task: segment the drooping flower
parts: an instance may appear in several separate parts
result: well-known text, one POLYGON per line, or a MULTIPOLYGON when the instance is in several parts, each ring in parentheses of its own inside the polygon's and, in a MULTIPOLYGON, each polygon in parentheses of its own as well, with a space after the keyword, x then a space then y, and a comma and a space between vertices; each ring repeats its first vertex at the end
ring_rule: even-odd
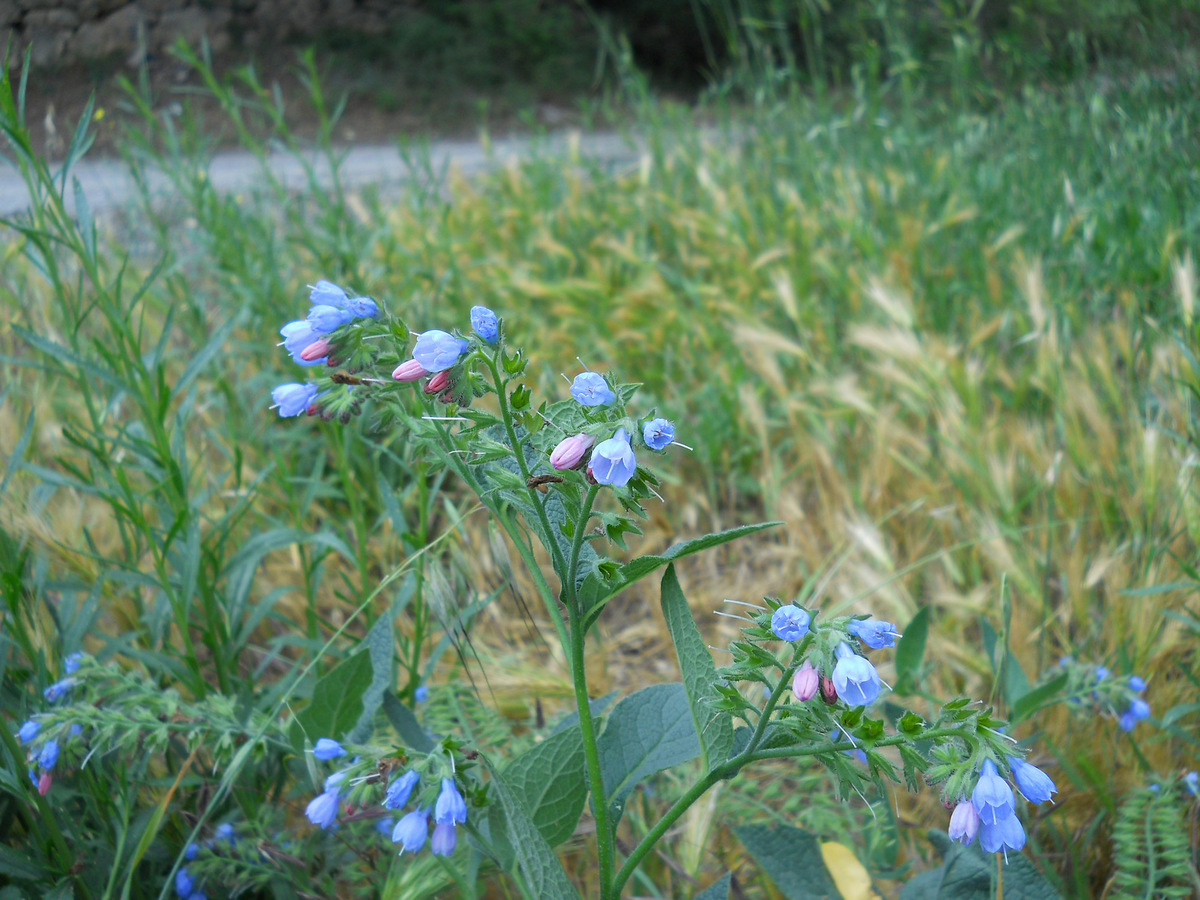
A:
POLYGON ((446 389, 450 383, 449 371, 442 371, 433 375, 428 381, 424 387, 424 392, 428 395, 435 395, 446 389))
POLYGON ((422 703, 427 701, 429 694, 429 688, 425 685, 419 685, 414 692, 414 698, 417 703, 422 703))
POLYGON ((832 675, 833 684, 839 697, 850 706, 866 706, 874 702, 880 693, 881 687, 878 673, 872 664, 864 658, 856 654, 846 643, 841 643, 837 649, 838 659, 832 675))
POLYGON ((1108 677, 1110 673, 1109 669, 1103 666, 1098 666, 1095 670, 1094 674, 1095 676, 1095 680, 1099 682, 1104 680, 1108 677))
POLYGON ((395 823, 394 819, 389 816, 379 818, 374 829, 382 835, 387 836, 392 833, 395 823))
POLYGON ((344 308, 348 302, 348 296, 345 290, 335 284, 326 280, 319 280, 317 285, 313 286, 310 293, 310 303, 314 305, 329 305, 344 308))
POLYGON ((428 371, 433 373, 445 371, 455 365, 469 346, 467 341, 440 330, 430 330, 422 333, 418 339, 413 351, 413 358, 428 371))
POLYGON ((588 451, 595 442, 596 438, 583 432, 564 439, 555 447, 550 456, 551 465, 557 470, 568 470, 576 468, 586 459, 588 451))
POLYGON ((339 790, 335 787, 334 789, 325 791, 312 800, 306 807, 305 814, 308 820, 322 829, 326 829, 332 825, 336 819, 339 806, 339 790))
POLYGON ((270 408, 278 408, 280 417, 293 417, 301 415, 307 411, 310 405, 317 395, 318 389, 315 384, 287 383, 276 387, 271 393, 273 404, 270 408))
POLYGON ((324 783, 323 790, 327 792, 336 789, 342 783, 346 776, 345 771, 334 773, 327 777, 324 783))
POLYGON ((321 339, 321 335, 312 326, 307 320, 299 320, 285 324, 280 330, 280 334, 286 339, 280 343, 292 357, 293 361, 302 366, 315 366, 327 363, 327 358, 307 358, 303 356, 304 352, 317 341, 321 339))
POLYGON ((591 372, 583 372, 576 376, 572 384, 571 393, 575 400, 582 405, 590 407, 607 405, 613 403, 616 397, 606 381, 600 374, 591 372))
POLYGON ((1054 782, 1039 768, 1016 757, 1009 757, 1008 761, 1011 768, 1015 784, 1025 798, 1032 803, 1039 804, 1051 799, 1053 794, 1058 792, 1054 782))
POLYGON ((402 851, 417 852, 423 847, 428 835, 428 817, 426 809, 422 808, 414 811, 401 818, 396 825, 392 835, 392 842, 402 844, 402 851))
POLYGON ((314 330, 321 334, 329 334, 351 321, 355 316, 348 310, 323 304, 311 307, 307 316, 307 321, 314 330))
POLYGON ((1144 700, 1140 698, 1133 698, 1129 711, 1135 719, 1140 721, 1149 717, 1151 713, 1150 705, 1144 700))
POLYGON ((378 315, 378 306, 373 299, 366 297, 356 297, 348 300, 346 308, 355 318, 376 318, 378 315))
POLYGON ((597 483, 619 487, 626 485, 636 472, 637 465, 635 456, 629 442, 628 433, 621 427, 613 437, 598 444, 593 451, 588 466, 588 471, 597 483))
POLYGON ((808 633, 811 620, 810 614, 801 608, 792 604, 785 604, 777 609, 772 615, 771 624, 772 631, 779 639, 787 641, 798 641, 808 633))
POLYGON ((200 848, 196 843, 190 843, 185 850, 184 857, 189 861, 195 860, 199 854, 200 848))
POLYGON ((59 757, 59 747, 56 739, 51 739, 45 743, 40 752, 38 758, 38 762, 42 769, 48 771, 54 769, 59 757))
POLYGON ((330 760, 341 756, 346 755, 346 751, 337 741, 327 738, 319 738, 314 747, 313 753, 316 758, 322 760, 330 760))
POLYGON ((419 780, 419 774, 414 770, 409 770, 399 777, 393 780, 387 789, 383 805, 386 809, 397 810, 403 808, 408 802, 415 787, 419 780))
POLYGON ((1013 816, 1015 799, 1011 787, 998 774, 995 764, 989 759, 983 763, 980 776, 972 794, 972 800, 983 824, 993 826, 1013 816))
POLYGON ((477 335, 487 344, 496 344, 499 338, 498 321, 495 312, 485 306, 478 305, 471 307, 470 316, 472 326, 477 335))
POLYGON ((1133 731, 1136 727, 1138 721, 1131 711, 1127 711, 1119 717, 1118 724, 1122 731, 1128 733, 1133 731))
POLYGON ((21 743, 28 743, 35 738, 41 728, 41 724, 35 720, 31 719, 25 722, 20 728, 18 732, 18 737, 21 743))
POLYGON ((457 843, 455 823, 447 821, 437 823, 430 844, 432 854, 447 857, 453 854, 457 843))
POLYGON ((439 824, 447 822, 460 823, 465 823, 467 818, 467 807, 464 799, 457 789, 452 778, 443 778, 441 790, 436 802, 434 816, 435 822, 439 824))
POLYGON ((1183 781, 1189 793, 1196 795, 1200 789, 1200 774, 1196 771, 1189 771, 1184 777, 1183 781))
POLYGON ((643 438, 647 446, 654 451, 662 451, 674 441, 675 431, 673 424, 665 418, 656 418, 643 425, 643 438))
POLYGON ((1025 832, 1018 817, 1010 814, 1008 817, 994 824, 985 821, 981 821, 979 832, 980 845, 985 852, 992 853, 1009 849, 1019 851, 1024 847, 1026 840, 1025 832))
POLYGON ((67 675, 72 675, 79 669, 86 656, 84 652, 74 652, 67 657, 64 662, 64 670, 67 675))
POLYGON ((1140 693, 1146 689, 1146 682, 1140 677, 1135 675, 1129 678, 1129 685, 1130 689, 1138 693, 1140 693))
POLYGON ((236 837, 234 828, 231 823, 226 822, 218 825, 214 832, 214 836, 217 841, 223 841, 236 842, 236 837))
POLYGON ((69 677, 56 682, 44 690, 44 696, 47 701, 52 703, 56 701, 66 694, 75 683, 75 679, 69 677))
POLYGON ((973 803, 965 800, 960 800, 956 806, 951 818, 948 831, 950 838, 964 845, 970 845, 979 833, 981 821, 973 803))
POLYGON ((410 359, 397 367, 392 374, 393 379, 402 382, 414 382, 431 374, 418 362, 414 359, 410 359))
POLYGON ((871 649, 877 649, 895 647, 895 638, 902 636, 897 631, 894 623, 871 619, 865 620, 851 620, 846 629, 871 649))
POLYGON ((812 699, 817 693, 820 679, 817 671, 807 659, 795 673, 792 686, 793 693, 798 701, 805 702, 812 699))
POLYGON ((181 868, 176 872, 175 883, 175 888, 178 895, 186 900, 191 900, 195 889, 195 884, 186 866, 181 868))

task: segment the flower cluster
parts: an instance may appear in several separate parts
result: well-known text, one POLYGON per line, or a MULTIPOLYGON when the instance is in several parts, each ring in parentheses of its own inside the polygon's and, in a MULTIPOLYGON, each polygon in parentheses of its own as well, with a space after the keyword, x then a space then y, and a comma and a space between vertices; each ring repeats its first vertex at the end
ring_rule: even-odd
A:
MULTIPOLYGON (((831 648, 831 653, 816 653, 821 668, 814 666, 811 658, 806 658, 793 677, 793 694, 798 701, 805 702, 812 699, 819 691, 824 701, 831 705, 840 699, 853 708, 869 706, 879 697, 882 684, 875 667, 852 647, 850 641, 855 639, 864 648, 877 649, 894 646, 896 637, 900 636, 892 623, 869 619, 841 619, 828 629, 823 644, 831 648)), ((809 634, 812 616, 808 611, 794 604, 782 604, 774 610, 770 619, 770 630, 777 639, 793 643, 799 641, 809 634)))
MULTIPOLYGON (((352 297, 342 288, 328 281, 320 280, 310 293, 310 309, 306 318, 287 323, 279 330, 284 339, 281 343, 297 364, 306 367, 335 364, 334 352, 343 328, 358 319, 375 319, 379 314, 379 308, 375 301, 366 297, 352 297)), ((278 409, 281 417, 294 417, 305 413, 316 414, 316 401, 322 396, 317 385, 309 383, 286 383, 278 386, 271 391, 273 409, 278 409)))
MULTIPOLYGON (((452 402, 456 395, 454 387, 462 374, 455 368, 467 358, 472 345, 471 340, 455 333, 434 329, 419 333, 411 357, 392 371, 392 379, 402 383, 414 383, 426 379, 423 388, 425 393, 446 402, 452 402)), ((483 306, 476 306, 471 309, 470 318, 475 335, 482 345, 497 345, 500 340, 500 321, 493 311, 483 306)))
MULTIPOLYGON (((43 796, 49 792, 53 781, 52 774, 59 762, 61 749, 74 739, 82 738, 82 729, 77 723, 59 722, 51 729, 43 730, 42 718, 35 715, 21 725, 16 736, 21 744, 28 745, 29 777, 31 782, 43 796)), ((43 695, 48 703, 53 704, 67 696, 79 681, 75 674, 91 659, 85 654, 77 652, 68 656, 64 662, 64 677, 44 690, 43 695)))
MULTIPOLYGON (((1000 775, 995 763, 990 758, 982 763, 977 781, 969 799, 961 797, 956 805, 948 828, 951 839, 968 846, 978 837, 982 848, 988 853, 1023 849, 1026 839, 1024 828, 1015 813, 1015 796, 1012 788, 1000 775)), ((1048 801, 1057 790, 1052 780, 1037 767, 1016 757, 1008 757, 1008 763, 1013 781, 1020 793, 1031 803, 1038 804, 1048 801)))
MULTIPOLYGON (((338 772, 331 775, 324 781, 324 790, 307 805, 305 813, 308 820, 322 829, 328 829, 336 820, 340 805, 340 799, 347 772, 338 772)), ((312 751, 315 758, 327 761, 346 755, 346 751, 337 741, 327 738, 319 738, 312 751)))
POLYGON ((1147 687, 1145 680, 1138 675, 1120 676, 1114 675, 1105 665, 1091 666, 1067 656, 1058 661, 1060 668, 1066 670, 1069 679, 1068 698, 1072 706, 1082 710, 1090 705, 1092 709, 1102 711, 1117 719, 1118 725, 1125 733, 1133 732, 1139 722, 1150 718, 1152 708, 1142 696, 1147 687))

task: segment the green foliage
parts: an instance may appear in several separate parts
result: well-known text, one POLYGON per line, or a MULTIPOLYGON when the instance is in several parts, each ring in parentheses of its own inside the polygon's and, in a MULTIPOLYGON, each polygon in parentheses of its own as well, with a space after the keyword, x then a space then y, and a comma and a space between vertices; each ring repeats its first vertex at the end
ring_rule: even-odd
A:
POLYGON ((1130 791, 1122 798, 1112 830, 1115 872, 1111 894, 1114 900, 1134 900, 1138 898, 1185 898, 1193 896, 1199 882, 1194 857, 1195 848, 1189 837, 1190 825, 1179 782, 1159 786, 1157 791, 1144 787, 1130 791))
POLYGON ((787 900, 816 900, 840 896, 826 868, 818 840, 812 835, 790 826, 741 826, 734 829, 739 840, 787 900))
POLYGON ((1059 896, 1024 855, 1013 854, 1002 869, 998 867, 999 856, 983 854, 977 846, 964 847, 951 841, 944 832, 930 831, 929 838, 944 860, 941 866, 922 873, 908 882, 900 893, 900 900, 989 900, 1003 896, 1012 900, 1059 900, 1059 896))

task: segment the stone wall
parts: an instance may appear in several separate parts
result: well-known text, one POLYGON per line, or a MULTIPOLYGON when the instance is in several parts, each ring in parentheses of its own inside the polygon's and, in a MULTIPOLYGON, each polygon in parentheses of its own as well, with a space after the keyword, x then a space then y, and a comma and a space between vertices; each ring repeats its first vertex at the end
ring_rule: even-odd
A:
POLYGON ((194 45, 205 35, 216 52, 236 43, 250 47, 310 36, 327 29, 347 29, 366 34, 384 29, 405 6, 404 0, 0 0, 0 50, 13 38, 12 68, 18 65, 27 46, 32 45, 32 64, 40 68, 121 57, 129 65, 137 65, 147 53, 157 52, 181 37, 194 45))

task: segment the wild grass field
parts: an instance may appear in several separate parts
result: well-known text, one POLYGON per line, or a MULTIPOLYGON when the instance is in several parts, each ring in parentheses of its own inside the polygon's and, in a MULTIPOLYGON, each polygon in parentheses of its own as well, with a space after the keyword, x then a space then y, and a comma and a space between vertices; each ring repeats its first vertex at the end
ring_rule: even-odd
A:
MULTIPOLYGON (((463 320, 474 303, 494 308, 528 356, 535 396, 560 400, 580 363, 642 384, 641 402, 669 416, 692 453, 674 458, 637 549, 650 553, 704 531, 775 518, 782 526, 679 567, 695 614, 711 647, 729 644, 735 624, 714 615, 726 599, 801 598, 831 614, 867 612, 901 624, 929 621, 923 668, 901 700, 918 709, 935 697, 983 696, 1006 717, 1031 686, 1055 678, 1062 657, 1144 679, 1152 716, 1128 734, 1109 713, 1057 691, 1019 725, 1061 793, 1029 823, 1028 857, 1063 897, 1187 897, 1197 892, 1197 805, 1179 778, 1200 765, 1198 356, 1196 255, 1200 255, 1200 65, 1184 55, 1167 70, 1099 73, 977 104, 891 83, 833 95, 687 110, 641 97, 631 128, 646 146, 635 165, 611 169, 547 152, 469 179, 411 164, 414 178, 399 194, 324 188, 289 193, 264 174, 262 192, 221 196, 205 178, 206 122, 157 116, 152 98, 121 147, 133 172, 166 172, 179 194, 94 215, 35 157, 23 158, 18 108, 4 109, 5 130, 44 196, 30 213, 7 223, 0 246, 3 394, 0 406, 0 575, 5 601, 0 663, 7 734, 36 712, 68 653, 83 650, 190 702, 227 702, 231 724, 302 710, 320 676, 348 657, 381 619, 394 621, 400 699, 428 684, 427 716, 504 755, 567 706, 570 676, 503 536, 404 433, 376 429, 370 407, 347 423, 280 419, 269 409, 271 387, 295 376, 275 334, 306 307, 306 286, 323 277, 385 302, 415 330, 463 320)), ((0 896, 154 897, 195 827, 234 822, 243 840, 212 876, 259 897, 287 870, 286 896, 421 896, 451 889, 447 873, 425 860, 402 869, 380 848, 319 856, 303 810, 312 789, 287 749, 224 773, 168 737, 133 770, 83 770, 32 802, 16 740, 2 745, 0 896)), ((731 832, 733 824, 782 821, 851 847, 884 896, 936 862, 924 836, 949 816, 930 792, 837 800, 828 773, 788 765, 726 786, 646 864, 636 894, 679 898, 732 867, 746 896, 775 896, 731 832)), ((648 587, 606 612, 590 683, 598 696, 677 678, 656 596, 648 587)), ((296 145, 268 89, 213 77, 209 87, 250 150, 296 145)), ((629 804, 626 839, 646 831, 679 788, 664 775, 629 804)), ((580 886, 588 882, 583 828, 561 853, 580 886)), ((312 70, 288 91, 329 115, 312 70)))

